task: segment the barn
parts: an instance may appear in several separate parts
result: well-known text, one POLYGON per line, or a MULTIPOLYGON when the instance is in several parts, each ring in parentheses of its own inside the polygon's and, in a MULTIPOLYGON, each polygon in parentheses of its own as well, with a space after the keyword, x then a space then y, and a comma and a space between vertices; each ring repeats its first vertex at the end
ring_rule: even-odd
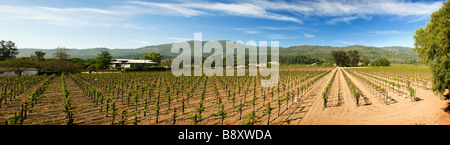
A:
POLYGON ((153 66, 158 65, 158 63, 151 60, 142 60, 124 59, 113 59, 110 66, 111 69, 117 69, 121 70, 122 69, 133 68, 140 67, 153 66))

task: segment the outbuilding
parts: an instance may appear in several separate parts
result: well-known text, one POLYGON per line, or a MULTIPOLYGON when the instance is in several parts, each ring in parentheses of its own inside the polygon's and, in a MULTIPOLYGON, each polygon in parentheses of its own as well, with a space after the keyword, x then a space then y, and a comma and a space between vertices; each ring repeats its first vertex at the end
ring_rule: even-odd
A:
POLYGON ((143 60, 125 59, 113 59, 110 66, 111 69, 122 69, 133 68, 140 67, 153 66, 158 65, 158 63, 151 60, 143 60))

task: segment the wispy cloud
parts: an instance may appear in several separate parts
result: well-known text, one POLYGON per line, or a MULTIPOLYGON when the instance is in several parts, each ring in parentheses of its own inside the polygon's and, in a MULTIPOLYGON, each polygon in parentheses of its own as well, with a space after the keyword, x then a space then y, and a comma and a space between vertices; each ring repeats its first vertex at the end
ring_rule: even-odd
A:
POLYGON ((274 34, 272 33, 285 32, 293 32, 295 31, 299 33, 299 34, 303 34, 304 38, 305 37, 311 38, 316 36, 314 35, 308 34, 301 31, 299 30, 302 29, 302 28, 294 26, 281 27, 265 26, 262 26, 258 27, 240 28, 231 28, 229 29, 240 31, 249 34, 262 34, 260 33, 269 34, 273 34, 274 35, 267 36, 267 38, 274 39, 280 39, 278 38, 287 39, 293 39, 293 37, 277 34, 274 34))
POLYGON ((140 11, 136 13, 140 13, 158 14, 167 15, 177 15, 190 17, 191 16, 197 16, 206 14, 205 12, 198 10, 192 9, 188 7, 185 7, 183 4, 165 3, 150 2, 144 1, 128 1, 128 5, 129 4, 133 5, 127 7, 133 7, 138 9, 140 11), (136 7, 138 6, 146 6, 144 7, 136 7))
POLYGON ((158 3, 154 2, 134 1, 129 1, 130 4, 135 4, 152 8, 167 8, 168 10, 172 10, 172 13, 184 16, 188 16, 209 15, 213 14, 220 15, 229 15, 247 17, 261 18, 268 19, 286 21, 290 21, 299 23, 303 23, 300 19, 286 15, 283 15, 266 11, 266 9, 260 7, 256 4, 244 3, 211 3, 207 2, 199 3, 158 3))
POLYGON ((150 45, 155 44, 155 43, 151 41, 141 40, 132 40, 135 42, 145 45, 150 45))
POLYGON ((66 26, 104 26, 108 27, 123 20, 121 17, 118 17, 119 13, 112 11, 100 9, 92 8, 57 8, 37 6, 25 7, 20 6, 0 5, 0 12, 4 17, 13 20, 20 20, 29 22, 30 21, 43 24, 48 24, 66 26))
POLYGON ((296 30, 301 29, 299 27, 291 26, 287 27, 256 27, 259 29, 276 30, 296 30))
POLYGON ((127 24, 123 24, 122 27, 123 28, 128 29, 143 30, 153 31, 157 31, 157 29, 153 27, 144 27, 133 24, 125 23, 127 24))
MULTIPOLYGON (((348 27, 339 27, 339 30, 328 34, 321 24, 336 25, 358 25, 359 29, 368 26, 366 23, 354 23, 362 18, 370 22, 372 17, 377 20, 392 20, 397 23, 383 24, 386 30, 372 29, 361 33, 367 36, 374 36, 373 39, 390 39, 383 35, 403 35, 408 42, 412 37, 404 35, 413 32, 410 27, 403 29, 401 22, 408 23, 420 22, 425 23, 431 13, 442 7, 442 1, 382 0, 373 1, 355 0, 320 0, 316 1, 306 0, 299 1, 277 0, 246 0, 242 1, 234 0, 219 1, 205 0, 171 0, 167 1, 155 0, 146 1, 142 0, 119 0, 112 2, 103 2, 96 1, 88 4, 75 0, 45 4, 40 1, 26 0, 19 2, 8 2, 14 0, 9 0, 0 4, 0 14, 2 14, 1 29, 0 35, 5 39, 10 39, 19 42, 33 42, 35 46, 43 46, 40 44, 57 45, 64 41, 71 42, 62 44, 84 47, 90 45, 99 45, 127 47, 135 42, 142 44, 192 40, 191 38, 181 38, 194 31, 208 31, 212 28, 221 34, 209 34, 214 38, 233 37, 255 39, 262 37, 269 39, 293 39, 302 38, 314 43, 325 44, 329 43, 350 45, 362 43, 350 37, 339 37, 343 35, 347 36, 355 32, 348 27), (138 39, 141 35, 153 34, 152 39, 138 39), (349 41, 337 40, 333 37, 345 38, 349 41), (243 33, 227 33, 231 31, 240 31, 243 33), (259 34, 241 36, 238 34, 259 34), (346 30, 350 34, 340 34, 346 30), (226 30, 219 30, 219 28, 226 28, 226 30), (21 32, 14 31, 20 28, 21 32), (243 29, 231 29, 237 27, 243 29)), ((372 38, 363 38, 368 43, 374 43, 372 38)), ((288 41, 286 43, 294 43, 294 40, 288 41)))
POLYGON ((370 18, 370 15, 390 15, 402 17, 415 17, 422 18, 423 16, 427 16, 438 9, 442 6, 442 2, 415 2, 399 0, 364 1, 355 0, 353 1, 328 0, 312 1, 295 1, 289 2, 285 1, 255 0, 249 0, 249 1, 230 3, 224 3, 216 2, 214 3, 208 2, 164 3, 133 1, 129 3, 140 4, 150 6, 154 6, 165 7, 171 9, 175 8, 184 10, 179 14, 189 16, 196 15, 211 14, 208 12, 213 12, 229 15, 261 18, 285 21, 290 21, 299 23, 303 23, 306 18, 313 16, 332 18, 326 22, 328 24, 335 24, 339 22, 343 22, 348 24, 353 20, 361 18, 366 19, 370 18), (282 14, 279 12, 288 12, 288 14, 282 14), (184 13, 186 12, 195 12, 193 13, 184 13))
POLYGON ((339 17, 331 19, 326 23, 331 24, 336 24, 336 22, 344 22, 348 24, 353 20, 359 19, 361 18, 366 19, 370 18, 370 15, 387 15, 396 16, 400 18, 415 19, 420 18, 427 17, 433 12, 437 10, 442 6, 442 2, 417 2, 398 0, 391 0, 369 1, 327 1, 323 0, 316 4, 317 8, 315 13, 319 16, 334 16, 339 17))
POLYGON ((349 45, 355 45, 356 43, 344 41, 338 40, 333 41, 336 42, 349 45))
POLYGON ((181 42, 193 40, 192 38, 177 37, 167 37, 167 38, 176 42, 181 42))
POLYGON ((334 42, 335 42, 347 45, 365 45, 365 42, 361 40, 347 41, 338 40, 334 40, 334 42))
POLYGON ((260 7, 257 3, 254 4, 246 3, 227 4, 223 3, 189 3, 187 4, 182 4, 183 6, 195 9, 199 9, 222 12, 229 15, 260 18, 271 19, 275 20, 290 21, 299 23, 303 23, 300 19, 286 15, 283 15, 275 13, 269 12, 264 8, 260 7))
POLYGON ((281 34, 272 34, 268 35, 264 35, 269 39, 279 40, 282 39, 293 39, 297 38, 293 36, 289 36, 281 34))
POLYGON ((296 1, 290 2, 262 0, 252 0, 252 2, 257 3, 262 7, 269 11, 286 11, 291 12, 304 19, 311 17, 317 16, 331 19, 327 21, 327 24, 335 24, 338 22, 344 22, 348 24, 353 20, 361 18, 369 20, 370 15, 389 15, 396 16, 408 19, 408 23, 413 22, 416 20, 423 20, 423 18, 427 18, 431 13, 439 9, 442 5, 442 1, 432 2, 415 1, 395 0, 364 1, 362 0, 330 0, 308 1, 296 1))
POLYGON ((354 16, 350 17, 341 17, 332 19, 326 22, 326 24, 335 24, 339 22, 344 22, 348 24, 350 24, 350 21, 353 20, 358 19, 358 17, 354 16))
POLYGON ((391 0, 369 1, 349 0, 343 1, 339 0, 295 1, 248 0, 246 1, 217 2, 203 1, 149 2, 150 1, 128 1, 122 2, 118 5, 104 8, 72 7, 62 8, 38 6, 22 6, 0 5, 0 12, 5 17, 21 20, 32 20, 40 23, 69 26, 83 25, 96 26, 104 26, 108 27, 118 23, 122 23, 131 17, 137 15, 168 15, 189 17, 193 17, 209 15, 218 16, 232 16, 258 18, 281 21, 293 22, 302 24, 311 17, 322 17, 327 19, 326 24, 335 24, 342 22, 349 24, 354 20, 363 18, 366 19, 372 15, 389 15, 396 16, 407 19, 408 23, 417 21, 428 17, 432 12, 437 10, 442 6, 442 2, 427 2, 417 1, 391 0))
POLYGON ((305 34, 303 35, 306 37, 311 38, 315 37, 315 35, 305 34))
POLYGON ((254 30, 246 28, 232 28, 235 30, 241 31, 248 34, 254 34, 263 33, 260 31, 254 30))
POLYGON ((379 31, 375 31, 372 33, 379 34, 406 34, 409 32, 405 32, 396 30, 383 30, 379 31))

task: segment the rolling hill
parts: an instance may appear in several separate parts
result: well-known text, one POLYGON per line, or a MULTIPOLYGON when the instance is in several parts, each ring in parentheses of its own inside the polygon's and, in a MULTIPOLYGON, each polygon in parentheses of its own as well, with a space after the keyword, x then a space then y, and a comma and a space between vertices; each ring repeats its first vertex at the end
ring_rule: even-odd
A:
MULTIPOLYGON (((385 58, 394 63, 405 63, 418 62, 419 60, 416 55, 416 53, 407 47, 399 47, 395 46, 387 47, 377 47, 357 45, 342 47, 322 46, 300 45, 302 46, 280 47, 280 57, 291 55, 303 55, 312 58, 316 58, 320 60, 332 60, 331 51, 340 49, 345 51, 352 50, 358 50, 361 57, 366 56, 372 60, 379 58, 385 58)), ((163 56, 172 58, 177 56, 178 54, 170 52, 172 44, 160 44, 162 45, 147 46, 139 48, 131 49, 115 49, 101 48, 79 49, 68 49, 68 54, 69 52, 71 58, 79 58, 84 59, 95 58, 99 52, 106 50, 110 52, 113 58, 129 58, 127 59, 137 58, 141 57, 141 56, 150 52, 159 52, 163 56)), ((19 53, 17 57, 28 57, 36 51, 44 51, 46 54, 45 58, 51 58, 56 49, 44 49, 24 48, 20 48, 19 53)), ((188 42, 193 50, 193 41, 188 41, 188 42)), ((225 41, 220 41, 220 42, 225 48, 225 41)), ((207 58, 208 54, 207 54, 202 55, 207 58)))

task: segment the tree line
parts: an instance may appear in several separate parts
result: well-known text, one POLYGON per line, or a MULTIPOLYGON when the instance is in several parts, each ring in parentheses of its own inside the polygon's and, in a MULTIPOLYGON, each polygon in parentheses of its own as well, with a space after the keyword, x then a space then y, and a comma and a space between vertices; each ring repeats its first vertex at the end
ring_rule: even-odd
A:
MULTIPOLYGON (((101 70, 106 70, 110 68, 112 57, 109 51, 103 51, 100 53, 98 53, 96 58, 84 60, 79 58, 70 58, 66 48, 62 47, 55 48, 57 52, 53 53, 53 58, 45 58, 46 53, 42 51, 37 51, 29 57, 18 58, 14 57, 18 54, 18 49, 14 42, 10 41, 1 40, 0 42, 1 46, 0 51, 0 67, 3 68, 1 71, 13 71, 19 75, 21 75, 26 70, 30 68, 35 68, 39 70, 39 73, 55 73, 60 74, 63 72, 70 72, 68 73, 80 72, 84 70, 92 71, 101 70)), ((162 57, 159 53, 152 52, 145 55, 137 59, 149 59, 159 63, 162 57)))
POLYGON ((368 66, 369 64, 372 66, 390 66, 390 62, 387 59, 383 58, 377 59, 372 62, 371 61, 368 57, 363 57, 361 58, 358 51, 356 50, 350 50, 347 52, 346 52, 342 50, 338 50, 336 51, 331 51, 331 54, 334 60, 336 65, 342 67, 351 67, 364 66, 368 66))
POLYGON ((36 51, 35 54, 29 57, 19 58, 15 58, 15 55, 17 55, 17 47, 10 45, 10 47, 2 47, 0 51, 9 53, 3 53, 0 59, 0 63, 0 67, 4 68, 3 71, 13 71, 20 76, 26 70, 30 68, 34 68, 38 69, 40 73, 57 73, 61 74, 63 72, 78 72, 84 68, 84 64, 78 59, 74 58, 69 60, 69 56, 66 52, 66 48, 58 48, 56 53, 54 54, 55 58, 51 59, 46 59, 45 57, 46 53, 41 51, 36 51))
POLYGON ((321 61, 317 58, 312 58, 308 56, 302 55, 288 55, 278 58, 280 59, 280 63, 285 64, 311 64, 321 61))
POLYGON ((415 41, 413 50, 417 52, 419 57, 423 63, 427 64, 430 68, 433 75, 432 79, 433 85, 432 90, 436 93, 444 95, 448 98, 450 98, 449 87, 450 89, 450 26, 449 28, 450 20, 450 0, 443 3, 442 8, 437 11, 432 13, 430 17, 430 22, 427 22, 425 28, 420 27, 415 33, 413 37, 414 37, 415 41))

